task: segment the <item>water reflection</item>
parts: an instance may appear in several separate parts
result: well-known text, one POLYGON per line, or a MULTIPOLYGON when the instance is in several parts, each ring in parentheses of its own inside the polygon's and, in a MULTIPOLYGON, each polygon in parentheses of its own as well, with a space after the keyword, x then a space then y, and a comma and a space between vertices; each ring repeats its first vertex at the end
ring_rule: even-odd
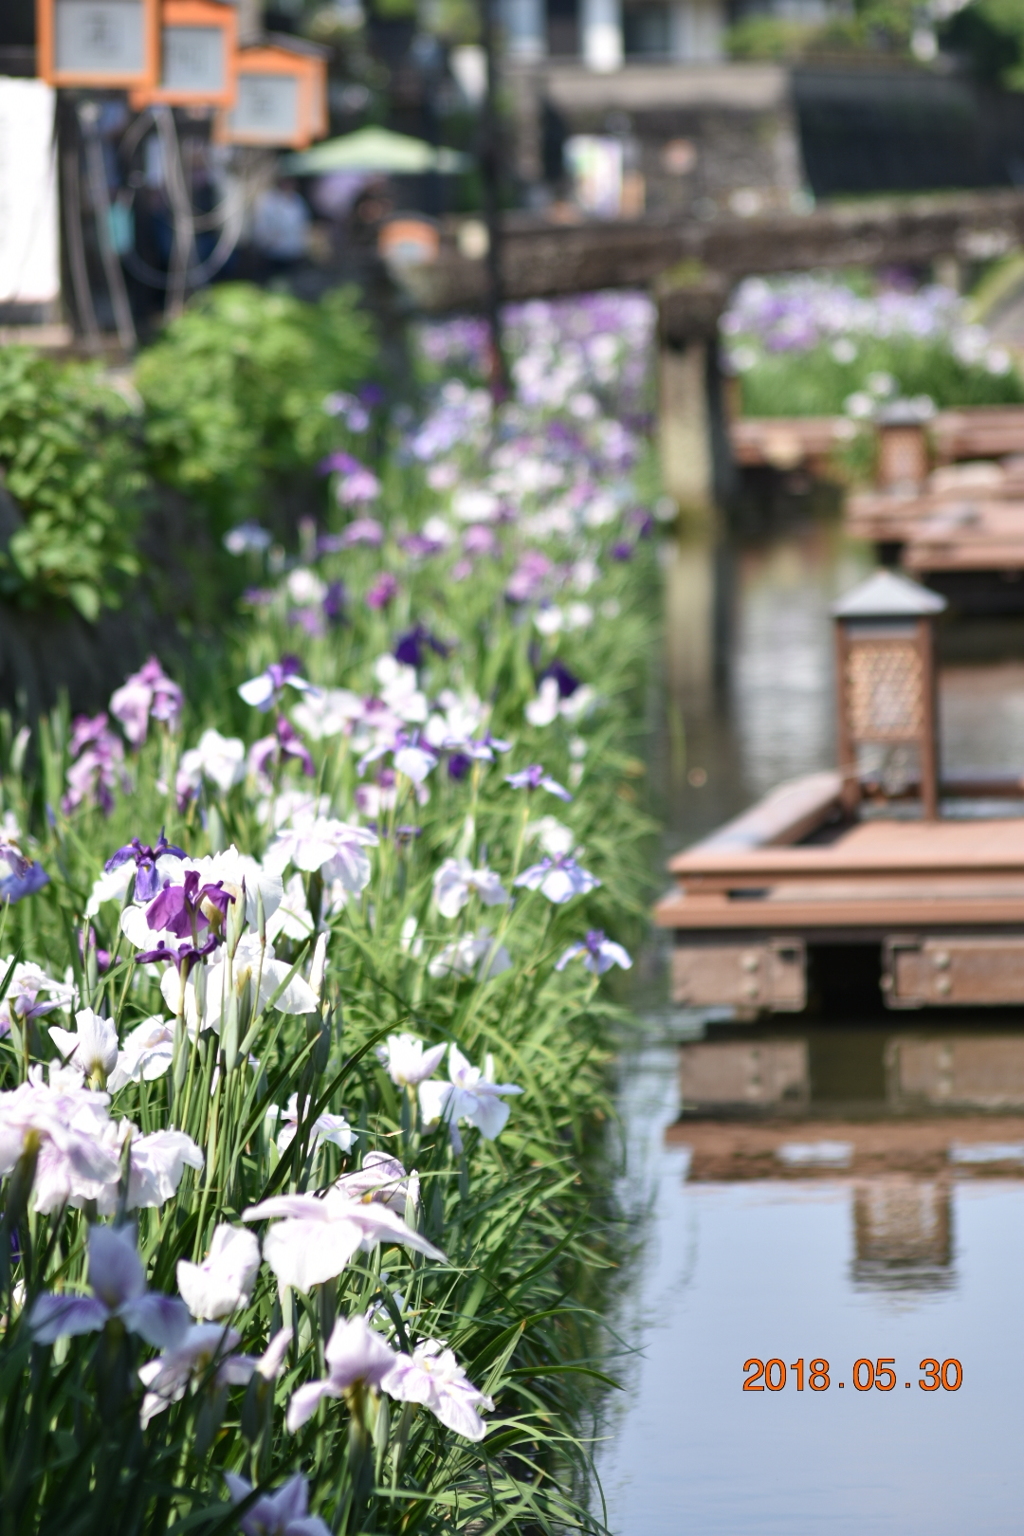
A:
POLYGON ((953 1266, 952 1219, 952 1193, 949 1181, 916 1179, 892 1174, 856 1184, 853 1193, 854 1254, 851 1276, 854 1287, 907 1292, 951 1288, 956 1284, 953 1266))
MULTIPOLYGON (((627 1389, 597 1459, 615 1536, 674 1536, 691 1529, 705 1536, 861 1536, 1006 1535, 1019 1531, 1024 1472, 1017 1448, 1018 1360, 1024 1347, 1024 1319, 1018 1302, 1024 1274, 1024 1179, 1004 1165, 1002 1178, 950 1160, 959 1138, 996 1136, 1007 1116, 941 1114, 819 1118, 830 1101, 814 1100, 813 1051, 808 1048, 809 1098, 795 1117, 752 1111, 678 1119, 678 1045, 647 1044, 628 1062, 621 1095, 632 1152, 626 1198, 653 1201, 642 1258, 614 1325, 637 1350, 616 1362, 627 1389), (742 1392, 743 1365, 749 1358, 830 1362, 829 1390, 796 1392, 792 1370, 785 1390, 757 1395, 742 1392), (778 1149, 852 1142, 849 1170, 783 1163, 778 1149), (921 1392, 921 1361, 960 1359, 965 1381, 959 1392, 921 1392), (894 1359, 897 1385, 891 1393, 851 1389, 855 1361, 894 1359)), ((690 1045, 685 1080, 719 1083, 725 1055, 701 1058, 690 1045)))
POLYGON ((954 1026, 931 1035, 891 1031, 879 1026, 807 1028, 799 1037, 769 1038, 766 1030, 741 1030, 745 1038, 735 1039, 736 1027, 713 1026, 718 1034, 730 1029, 730 1037, 684 1043, 679 1050, 679 1085, 683 1115, 760 1110, 801 1114, 845 1104, 906 1113, 936 1108, 985 1111, 1024 1110, 1024 1034, 984 1032, 980 1023, 975 1033, 957 1033, 954 1026))
MULTIPOLYGON (((817 1026, 795 1021, 739 1025, 668 1013, 672 1030, 644 1040, 623 1059, 620 1098, 628 1159, 621 1197, 644 1223, 644 1247, 612 1323, 629 1348, 613 1365, 627 1389, 615 1399, 598 1460, 614 1536, 828 1536, 1007 1535, 1020 1530, 1024 1475, 1015 1429, 1020 1413, 1017 1362, 1024 1349, 1024 1031, 1010 1014, 864 1016, 849 997, 817 1026), (749 1359, 828 1359, 834 1368, 828 1392, 742 1392, 742 1366, 749 1359), (898 1381, 892 1393, 852 1390, 850 1373, 857 1359, 895 1358, 898 1381), (963 1389, 925 1393, 917 1386, 922 1359, 963 1361, 963 1389)), ((717 554, 698 548, 667 551, 667 715, 653 774, 665 783, 666 853, 704 834, 781 780, 833 764, 831 601, 870 568, 868 551, 844 545, 833 527, 808 521, 779 537, 717 554)), ((1024 624, 946 625, 940 640, 940 747, 946 771, 1024 770, 1024 624)))

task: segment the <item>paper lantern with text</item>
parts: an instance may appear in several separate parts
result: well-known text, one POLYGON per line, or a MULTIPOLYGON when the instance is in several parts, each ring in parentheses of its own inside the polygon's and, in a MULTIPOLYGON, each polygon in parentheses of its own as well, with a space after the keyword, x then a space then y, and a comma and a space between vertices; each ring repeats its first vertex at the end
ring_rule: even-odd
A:
POLYGON ((318 89, 325 87, 325 73, 319 59, 273 44, 240 50, 236 62, 236 104, 220 116, 216 136, 222 142, 243 145, 299 149, 307 147, 323 129, 320 125, 327 108, 318 106, 318 89))
POLYGON ((160 19, 160 56, 158 82, 155 86, 131 91, 131 105, 137 110, 154 103, 188 106, 232 107, 236 100, 237 12, 233 5, 216 0, 163 0, 160 19))
POLYGON ((37 0, 37 73, 43 79, 54 86, 123 89, 151 87, 158 77, 158 0, 37 0))

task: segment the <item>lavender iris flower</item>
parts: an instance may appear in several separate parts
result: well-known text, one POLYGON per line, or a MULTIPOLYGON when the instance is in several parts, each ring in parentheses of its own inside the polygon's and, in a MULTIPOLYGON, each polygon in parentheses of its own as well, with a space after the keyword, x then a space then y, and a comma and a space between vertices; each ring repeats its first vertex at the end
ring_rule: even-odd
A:
POLYGON ((98 1331, 115 1320, 156 1347, 172 1348, 186 1335, 190 1322, 188 1311, 181 1299, 147 1291, 143 1266, 137 1251, 134 1228, 93 1225, 88 1232, 88 1281, 93 1295, 40 1293, 33 1304, 28 1321, 36 1344, 50 1344, 60 1337, 98 1331))
POLYGON ((523 788, 530 792, 542 788, 568 803, 573 798, 570 792, 546 773, 542 765, 535 764, 510 775, 506 775, 506 782, 515 788, 523 788))
MULTIPOLYGON (((366 545, 372 547, 380 547, 384 539, 383 525, 375 519, 367 517, 354 519, 337 539, 335 547, 339 550, 360 545, 366 545)), ((327 535, 321 542, 321 547, 325 547, 327 535)))
POLYGON ((110 730, 108 715, 103 712, 94 717, 80 716, 73 721, 68 751, 73 760, 66 773, 68 788, 62 800, 62 810, 68 815, 86 803, 95 805, 109 816, 114 804, 113 790, 119 785, 126 790, 131 787, 122 767, 124 752, 122 741, 110 730))
POLYGON ((267 548, 273 540, 270 532, 254 521, 249 520, 237 525, 226 533, 223 540, 224 547, 231 555, 238 556, 250 551, 261 552, 267 548))
POLYGON ((182 859, 186 857, 184 850, 168 842, 162 829, 156 846, 143 845, 137 837, 117 850, 104 864, 105 872, 109 873, 133 859, 137 868, 135 894, 140 901, 148 901, 157 895, 160 887, 156 865, 159 858, 166 854, 182 859))
POLYGON ((576 895, 587 894, 602 884, 593 874, 580 866, 571 856, 566 855, 553 858, 548 857, 523 871, 514 881, 514 886, 539 891, 555 904, 562 904, 576 895))
POLYGON ((249 764, 255 775, 262 779, 268 778, 270 766, 283 762, 290 757, 300 761, 305 776, 312 777, 315 773, 315 766, 311 756, 303 741, 287 719, 282 716, 276 722, 274 733, 255 742, 249 752, 249 764))
MULTIPOLYGON (((306 1478, 298 1472, 274 1492, 260 1495, 239 1519, 239 1527, 245 1536, 331 1536, 330 1527, 318 1516, 308 1514, 308 1491, 306 1478)), ((244 1477, 231 1473, 224 1473, 234 1504, 243 1503, 252 1493, 253 1487, 244 1477)))
POLYGON ((317 464, 317 472, 322 475, 334 473, 351 474, 363 467, 355 457, 345 451, 338 451, 328 455, 317 464))
POLYGON ((556 971, 562 971, 573 958, 582 957, 583 967, 596 975, 602 975, 615 964, 624 969, 630 969, 633 961, 624 947, 613 941, 608 940, 602 930, 589 930, 583 941, 578 941, 567 948, 555 965, 556 971))
POLYGON ((519 603, 530 601, 538 596, 545 580, 553 569, 551 561, 539 551, 527 551, 506 585, 506 595, 511 601, 519 603))
POLYGON ((300 674, 300 663, 297 657, 286 655, 279 662, 273 663, 262 673, 240 685, 237 690, 243 701, 256 707, 260 712, 265 713, 278 702, 286 685, 290 686, 301 692, 316 693, 317 689, 300 674))
POLYGON ((155 656, 151 656, 139 671, 129 676, 123 685, 111 696, 110 711, 119 720, 131 745, 138 748, 145 742, 150 718, 163 722, 173 731, 179 724, 183 706, 183 696, 181 688, 164 674, 161 664, 155 656))

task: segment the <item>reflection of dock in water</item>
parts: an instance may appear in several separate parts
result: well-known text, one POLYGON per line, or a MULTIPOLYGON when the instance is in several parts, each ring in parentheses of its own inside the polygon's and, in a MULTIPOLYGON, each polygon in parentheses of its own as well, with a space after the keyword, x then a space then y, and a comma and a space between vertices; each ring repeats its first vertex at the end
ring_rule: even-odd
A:
MULTIPOLYGON (((679 1049, 681 1116, 666 1132, 667 1143, 687 1147, 691 1156, 689 1176, 697 1181, 829 1177, 876 1180, 901 1176, 938 1180, 980 1175, 1024 1177, 1024 1035, 891 1034, 876 1029, 838 1031, 822 1030, 791 1038, 707 1040, 685 1043, 679 1049)), ((864 1196, 866 1212, 883 1210, 882 1196, 864 1196)), ((892 1185, 892 1201, 898 1200, 899 1183, 892 1185)))

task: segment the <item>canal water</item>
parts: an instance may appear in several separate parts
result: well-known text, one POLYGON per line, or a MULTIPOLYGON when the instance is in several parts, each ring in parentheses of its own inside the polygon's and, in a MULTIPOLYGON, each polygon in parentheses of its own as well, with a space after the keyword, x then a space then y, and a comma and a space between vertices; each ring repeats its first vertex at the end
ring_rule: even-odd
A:
MULTIPOLYGON (((786 1015, 754 1025, 670 1007, 657 993, 658 964, 651 961, 643 985, 655 991, 620 1068, 620 1104, 626 1153, 621 1195, 637 1239, 614 1314, 613 1369, 624 1386, 608 1407, 595 1457, 614 1536, 816 1536, 824 1532, 879 1536, 1017 1536, 1024 1527, 1021 1375, 1024 1356, 1024 1022, 1011 1014, 864 1013, 855 1000, 812 1022, 786 1015)), ((774 534, 715 554, 699 547, 666 547, 668 718, 651 766, 665 789, 666 853, 703 834, 784 778, 833 764, 833 687, 830 603, 871 569, 870 551, 844 542, 834 519, 806 515, 774 534)), ((1020 621, 950 621, 941 639, 940 712, 943 767, 1024 770, 1024 628, 1020 621)))

